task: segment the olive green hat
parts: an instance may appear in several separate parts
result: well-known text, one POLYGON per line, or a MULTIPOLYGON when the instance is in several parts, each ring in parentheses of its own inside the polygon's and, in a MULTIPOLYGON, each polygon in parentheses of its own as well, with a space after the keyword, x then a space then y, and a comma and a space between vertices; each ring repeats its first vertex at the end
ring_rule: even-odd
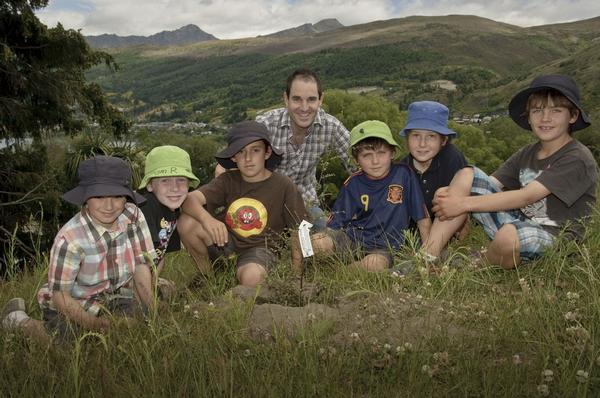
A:
POLYGON ((350 134, 350 147, 354 146, 359 142, 367 138, 378 138, 382 139, 392 146, 396 148, 396 156, 399 156, 401 147, 395 139, 394 139, 390 129, 386 123, 376 120, 368 120, 359 124, 353 128, 350 134))
POLYGON ((184 150, 176 146, 165 145, 153 148, 146 156, 144 177, 140 184, 139 189, 145 188, 152 178, 171 177, 179 176, 186 177, 189 181, 190 187, 195 188, 199 185, 199 179, 193 174, 189 154, 184 150))

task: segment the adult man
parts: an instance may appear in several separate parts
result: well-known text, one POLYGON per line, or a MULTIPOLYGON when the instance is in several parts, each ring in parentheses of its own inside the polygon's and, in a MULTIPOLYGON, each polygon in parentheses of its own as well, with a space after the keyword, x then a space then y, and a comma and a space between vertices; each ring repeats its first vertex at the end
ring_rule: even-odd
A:
POLYGON ((283 96, 285 107, 269 111, 256 117, 257 121, 266 125, 271 135, 271 141, 274 147, 279 148, 283 153, 281 162, 275 170, 290 177, 297 186, 314 221, 314 230, 325 229, 326 218, 319 204, 317 193, 316 169, 322 155, 330 149, 335 150, 347 169, 350 171, 349 152, 349 132, 337 118, 326 113, 321 107, 323 100, 323 95, 321 83, 316 73, 308 69, 297 69, 287 78, 287 86, 283 96))

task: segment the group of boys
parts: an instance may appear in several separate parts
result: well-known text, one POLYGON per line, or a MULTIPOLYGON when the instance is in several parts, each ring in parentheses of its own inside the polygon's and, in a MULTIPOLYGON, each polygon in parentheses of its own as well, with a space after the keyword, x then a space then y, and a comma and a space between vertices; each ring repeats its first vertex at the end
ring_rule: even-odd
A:
POLYGON ((591 123, 581 106, 578 88, 573 80, 563 75, 544 75, 533 80, 530 87, 518 93, 509 104, 510 117, 521 127, 533 131, 538 141, 519 150, 490 176, 471 165, 450 141, 457 134, 448 127, 448 107, 434 101, 421 101, 410 104, 406 126, 399 134, 405 137, 409 154, 399 162, 400 147, 386 123, 374 120, 362 122, 348 132, 339 121, 319 108, 324 97, 317 76, 308 70, 299 70, 290 76, 284 96, 286 107, 234 125, 227 134, 227 147, 215 156, 221 170, 212 181, 199 187, 187 152, 174 146, 156 147, 147 156, 143 183, 144 197, 131 189, 131 172, 124 160, 100 155, 82 162, 79 169, 79 185, 64 195, 65 200, 81 207, 81 211, 60 229, 51 252, 48 281, 37 294, 44 321, 28 318, 23 298, 10 300, 1 321, 5 327, 20 326, 32 335, 45 336, 54 333, 64 338, 83 329, 104 331, 110 328, 109 313, 145 313, 155 305, 152 285, 163 267, 165 252, 180 249, 180 239, 204 276, 211 272, 214 259, 237 254, 236 277, 241 285, 255 286, 263 282, 289 237, 292 267, 301 273, 303 257, 298 236, 298 225, 304 220, 323 217, 316 195, 315 169, 321 154, 334 147, 349 167, 350 156, 359 167, 342 185, 326 225, 316 225, 311 237, 314 252, 351 253, 353 265, 371 271, 393 270, 395 253, 403 245, 407 228, 418 231, 421 243, 419 255, 427 264, 435 264, 450 239, 467 224, 468 213, 480 223, 492 242, 481 255, 491 263, 510 269, 543 253, 562 231, 581 239, 585 220, 591 215, 597 188, 597 164, 589 150, 571 135, 591 123), (209 210, 223 207, 221 217, 209 210))

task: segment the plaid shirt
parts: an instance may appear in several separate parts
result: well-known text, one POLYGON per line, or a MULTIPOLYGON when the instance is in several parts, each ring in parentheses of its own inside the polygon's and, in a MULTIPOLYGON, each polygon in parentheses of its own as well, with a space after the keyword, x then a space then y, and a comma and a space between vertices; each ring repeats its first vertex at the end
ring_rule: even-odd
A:
POLYGON ((256 121, 265 124, 270 131, 272 145, 276 148, 283 151, 282 160, 275 170, 291 178, 298 188, 307 204, 318 204, 317 189, 316 168, 323 154, 330 149, 335 150, 347 169, 350 171, 349 152, 349 132, 338 119, 319 108, 312 126, 308 130, 304 143, 298 147, 293 141, 293 135, 289 113, 287 108, 278 108, 256 116, 256 121))
POLYGON ((52 303, 52 293, 56 291, 67 292, 82 305, 87 312, 97 315, 102 303, 102 294, 119 294, 118 290, 132 280, 136 265, 148 264, 146 257, 151 260, 156 256, 147 223, 142 212, 133 204, 127 203, 123 212, 117 219, 113 229, 109 230, 93 222, 89 215, 80 212, 64 225, 58 233, 51 250, 48 274, 48 283, 43 286, 38 293, 38 301, 42 309, 46 308, 55 309, 52 303))

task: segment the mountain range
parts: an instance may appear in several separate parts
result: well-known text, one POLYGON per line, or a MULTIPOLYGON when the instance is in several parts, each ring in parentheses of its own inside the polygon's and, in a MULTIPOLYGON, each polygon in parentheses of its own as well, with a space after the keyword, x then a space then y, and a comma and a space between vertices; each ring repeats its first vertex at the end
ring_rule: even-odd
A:
MULTIPOLYGON (((94 48, 119 48, 142 45, 159 46, 185 45, 195 43, 199 43, 218 39, 211 34, 205 32, 193 23, 172 31, 165 31, 149 36, 139 36, 135 35, 127 36, 119 36, 115 34, 105 34, 93 36, 85 36, 86 41, 94 48)), ((262 36, 263 37, 298 37, 331 31, 345 26, 336 19, 335 18, 324 19, 314 24, 308 23, 295 27, 262 36)))
POLYGON ((511 95, 540 73, 563 73, 572 76, 581 86, 583 101, 591 115, 600 113, 600 17, 568 23, 525 28, 471 15, 415 16, 348 26, 338 26, 335 21, 304 25, 265 36, 230 40, 214 40, 177 45, 152 45, 107 49, 121 67, 113 73, 96 66, 87 77, 100 84, 111 96, 112 100, 124 108, 136 107, 136 115, 155 114, 157 109, 169 109, 167 117, 210 119, 228 114, 232 118, 250 109, 258 109, 279 104, 285 78, 293 68, 307 66, 321 74, 326 89, 360 90, 367 86, 373 95, 381 95, 404 109, 412 100, 433 99, 447 104, 456 112, 504 112, 511 95), (439 84, 440 79, 452 84, 439 84))

